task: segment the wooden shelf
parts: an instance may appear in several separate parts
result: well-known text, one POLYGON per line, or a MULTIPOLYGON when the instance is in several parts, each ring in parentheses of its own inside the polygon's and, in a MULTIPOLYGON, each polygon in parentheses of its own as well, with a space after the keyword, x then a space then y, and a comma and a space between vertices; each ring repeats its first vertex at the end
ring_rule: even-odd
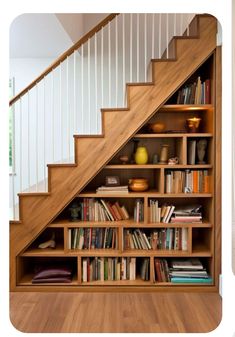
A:
POLYGON ((78 249, 70 249, 72 250, 67 250, 66 253, 67 254, 70 256, 74 256, 91 257, 115 257, 122 256, 122 252, 120 250, 112 249, 89 249, 91 250, 85 249, 80 250, 78 249))
POLYGON ((86 282, 82 282, 82 286, 96 286, 100 285, 105 286, 145 286, 152 285, 154 284, 150 281, 144 281, 140 279, 135 279, 137 280, 124 280, 116 281, 118 280, 110 281, 98 281, 86 282))
POLYGON ((213 166, 209 164, 199 165, 184 165, 180 164, 176 165, 170 165, 150 164, 143 165, 129 164, 123 165, 115 164, 112 164, 105 166, 105 169, 119 169, 123 170, 128 169, 169 169, 211 169, 213 166))
POLYGON ((199 197, 204 198, 209 198, 213 197, 211 193, 180 193, 176 194, 170 193, 172 194, 160 193, 159 192, 152 190, 148 190, 150 191, 136 193, 138 192, 120 193, 105 193, 85 192, 81 193, 77 195, 77 197, 94 198, 145 198, 143 197, 156 198, 197 198, 199 197))
POLYGON ((41 249, 36 247, 32 248, 28 248, 25 252, 20 255, 23 256, 59 256, 63 256, 65 255, 64 248, 62 244, 60 244, 55 247, 57 248, 49 248, 41 249))
POLYGON ((64 227, 68 228, 85 227, 113 227, 128 226, 141 227, 145 225, 143 222, 136 223, 133 219, 129 219, 131 220, 113 221, 102 221, 104 222, 96 221, 85 221, 71 222, 68 220, 60 220, 54 223, 52 223, 48 226, 51 227, 64 227))
POLYGON ((137 139, 140 138, 181 138, 186 137, 190 138, 195 137, 201 138, 199 137, 209 138, 213 137, 213 134, 211 133, 151 133, 146 133, 141 134, 136 134, 133 138, 137 139))
POLYGON ((23 286, 29 286, 27 285, 34 286, 71 286, 78 285, 77 275, 73 276, 72 281, 69 283, 41 283, 33 284, 32 281, 34 275, 32 274, 34 273, 28 273, 30 274, 26 274, 23 276, 18 284, 18 285, 23 286))
POLYGON ((158 110, 161 112, 173 111, 174 112, 183 111, 187 112, 188 110, 189 112, 196 111, 200 111, 213 110, 214 108, 215 107, 211 104, 203 104, 199 105, 191 104, 192 105, 186 104, 166 104, 168 105, 164 105, 158 110))

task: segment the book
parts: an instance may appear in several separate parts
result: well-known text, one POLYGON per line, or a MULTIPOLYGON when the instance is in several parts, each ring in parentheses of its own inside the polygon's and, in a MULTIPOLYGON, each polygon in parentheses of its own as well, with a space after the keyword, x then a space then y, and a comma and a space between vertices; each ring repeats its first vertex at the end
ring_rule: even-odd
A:
POLYGON ((189 140, 188 143, 188 164, 191 165, 195 165, 196 159, 196 140, 189 140))

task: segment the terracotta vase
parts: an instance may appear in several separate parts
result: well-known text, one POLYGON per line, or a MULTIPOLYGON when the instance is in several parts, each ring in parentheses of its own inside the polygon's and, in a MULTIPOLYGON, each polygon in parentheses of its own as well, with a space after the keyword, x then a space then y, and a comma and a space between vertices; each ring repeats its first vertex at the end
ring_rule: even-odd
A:
POLYGON ((140 192, 145 191, 147 190, 149 186, 148 184, 148 180, 144 178, 132 178, 134 179, 129 179, 129 188, 131 191, 140 192))

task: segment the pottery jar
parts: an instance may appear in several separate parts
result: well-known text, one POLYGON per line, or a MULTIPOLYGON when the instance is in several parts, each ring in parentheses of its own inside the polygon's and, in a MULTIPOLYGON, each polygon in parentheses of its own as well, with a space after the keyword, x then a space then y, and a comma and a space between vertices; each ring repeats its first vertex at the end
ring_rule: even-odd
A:
POLYGON ((144 178, 132 178, 134 179, 129 179, 128 186, 129 184, 129 188, 131 191, 140 192, 145 191, 147 190, 149 186, 148 184, 148 180, 144 178))

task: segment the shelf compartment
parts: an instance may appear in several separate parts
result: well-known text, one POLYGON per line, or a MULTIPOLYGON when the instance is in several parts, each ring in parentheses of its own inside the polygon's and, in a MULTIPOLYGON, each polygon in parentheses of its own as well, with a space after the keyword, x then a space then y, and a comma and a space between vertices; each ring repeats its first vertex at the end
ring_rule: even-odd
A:
POLYGON ((53 227, 47 227, 34 241, 21 255, 28 256, 63 256, 64 252, 64 231, 63 227, 60 227, 57 226, 53 227), (53 235, 56 244, 55 248, 39 248, 38 246, 43 243, 47 241, 52 239, 53 235))
POLYGON ((87 251, 102 250, 100 251, 118 250, 119 242, 119 229, 116 227, 108 227, 101 227, 103 228, 95 227, 90 227, 68 228, 68 243, 67 247, 69 251, 76 251, 78 252, 83 251, 87 251))
POLYGON ((183 269, 181 268, 173 269, 171 263, 175 258, 177 261, 181 261, 181 257, 171 258, 172 257, 160 258, 161 257, 154 258, 154 281, 155 285, 165 285, 169 286, 174 285, 182 285, 195 286, 206 285, 210 286, 214 285, 213 277, 212 264, 212 258, 203 256, 199 258, 195 257, 182 257, 182 261, 191 260, 199 260, 203 268, 198 270, 199 274, 195 273, 195 269, 183 269), (183 282, 175 282, 171 279, 172 277, 171 272, 175 272, 174 277, 181 278, 183 282), (208 277, 209 278, 201 276, 199 272, 204 272, 205 270, 208 277), (188 275, 188 277, 184 279, 183 275, 180 277, 180 272, 188 275), (192 281, 190 278, 191 270, 195 277, 191 274, 192 281), (199 281, 200 275, 202 279, 202 281, 199 281), (176 277, 176 272, 178 274, 176 277))
POLYGON ((190 135, 187 139, 187 162, 189 165, 191 164, 200 165, 198 166, 205 165, 209 165, 214 162, 213 161, 213 139, 208 137, 199 137, 190 135), (199 164, 198 151, 198 142, 204 140, 206 141, 205 154, 203 159, 204 163, 205 164, 199 164))
POLYGON ((213 252, 213 240, 212 229, 210 228, 193 228, 192 231, 192 254, 198 256, 212 256, 213 252))
POLYGON ((122 247, 124 251, 133 252, 146 252, 173 253, 189 253, 189 230, 187 227, 179 228, 181 227, 169 228, 165 228, 164 225, 160 228, 153 228, 153 227, 137 229, 135 228, 124 228, 123 235, 123 240, 122 247))
POLYGON ((17 258, 17 285, 22 285, 45 286, 50 286, 54 285, 69 286, 77 284, 78 280, 77 279, 78 268, 77 257, 54 257, 50 256, 46 257, 40 257, 32 256, 34 257, 26 256, 21 256, 17 258), (44 283, 31 283, 34 276, 36 268, 41 267, 39 268, 56 267, 61 267, 66 266, 71 268, 72 272, 72 281, 67 283, 62 282, 44 283))
POLYGON ((143 283, 150 281, 150 257, 123 256, 121 257, 92 257, 82 258, 81 262, 82 264, 82 284, 94 284, 98 283, 114 285, 113 281, 125 285, 127 283, 131 284, 140 278, 143 283))
POLYGON ((160 181, 160 168, 158 167, 154 167, 156 168, 150 167, 148 169, 148 165, 144 165, 145 167, 144 168, 140 168, 136 170, 137 165, 129 165, 131 166, 127 169, 123 170, 123 171, 119 169, 120 167, 123 168, 122 166, 128 166, 126 165, 120 165, 117 169, 113 168, 111 173, 109 169, 105 168, 99 173, 92 180, 86 187, 84 191, 84 192, 93 190, 95 191, 97 187, 104 186, 106 181, 106 177, 109 176, 118 176, 120 181, 120 185, 124 186, 128 185, 129 179, 136 178, 140 177, 148 180, 149 188, 152 189, 159 191, 160 181))

